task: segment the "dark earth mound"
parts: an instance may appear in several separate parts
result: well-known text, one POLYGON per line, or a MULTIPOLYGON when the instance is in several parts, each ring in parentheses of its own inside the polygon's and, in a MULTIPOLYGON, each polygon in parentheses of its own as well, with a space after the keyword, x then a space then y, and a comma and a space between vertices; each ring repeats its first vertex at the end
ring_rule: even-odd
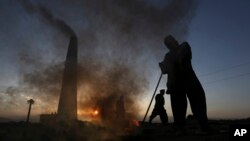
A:
POLYGON ((199 132, 199 126, 195 120, 189 120, 185 129, 185 132, 178 134, 176 133, 172 124, 164 125, 157 123, 150 124, 146 123, 142 124, 138 127, 133 128, 128 131, 124 130, 124 133, 117 134, 118 130, 113 128, 109 128, 87 122, 77 122, 72 124, 58 123, 54 125, 45 125, 37 123, 13 122, 0 123, 0 140, 3 141, 141 141, 139 140, 148 141, 187 141, 225 141, 229 140, 229 126, 232 124, 250 124, 249 118, 244 120, 209 120, 210 127, 216 132, 206 134, 199 132))

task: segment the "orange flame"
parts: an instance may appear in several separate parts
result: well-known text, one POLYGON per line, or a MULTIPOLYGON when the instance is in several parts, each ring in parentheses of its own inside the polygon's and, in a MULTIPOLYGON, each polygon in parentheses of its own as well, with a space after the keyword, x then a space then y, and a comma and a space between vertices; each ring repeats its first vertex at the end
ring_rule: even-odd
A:
POLYGON ((139 121, 135 119, 134 119, 131 121, 133 126, 139 127, 140 125, 139 121))
POLYGON ((99 119, 99 115, 100 113, 98 109, 96 108, 86 108, 84 109, 78 109, 77 114, 78 112, 78 118, 81 120, 87 120, 91 121, 95 120, 95 121, 99 119))
POLYGON ((99 113, 99 111, 98 110, 94 110, 92 114, 93 116, 97 116, 99 113))

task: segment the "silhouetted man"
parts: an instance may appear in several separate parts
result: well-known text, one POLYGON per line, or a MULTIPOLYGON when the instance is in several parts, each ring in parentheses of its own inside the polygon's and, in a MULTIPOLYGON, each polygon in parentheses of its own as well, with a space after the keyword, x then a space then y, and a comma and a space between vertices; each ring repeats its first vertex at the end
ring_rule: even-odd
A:
POLYGON ((168 122, 168 117, 166 111, 164 107, 165 102, 164 98, 165 90, 163 89, 159 91, 161 92, 160 93, 156 95, 155 100, 156 101, 155 104, 154 108, 150 117, 149 123, 151 123, 154 118, 158 115, 160 116, 161 121, 163 124, 167 124, 168 122))
POLYGON ((186 114, 187 102, 186 95, 183 86, 179 64, 179 58, 178 60, 179 52, 178 54, 179 45, 177 41, 171 36, 167 36, 164 40, 164 42, 169 51, 165 56, 164 59, 159 65, 161 69, 163 74, 167 74, 168 75, 167 86, 167 93, 170 94, 172 113, 173 111, 174 125, 179 128, 183 128, 185 124, 185 118, 186 114))
POLYGON ((191 48, 187 42, 185 42, 181 44, 179 48, 179 61, 178 59, 179 64, 179 68, 180 70, 183 83, 184 89, 186 93, 190 103, 191 109, 196 119, 199 121, 201 128, 202 131, 206 131, 208 130, 208 126, 207 111, 206 102, 205 93, 200 82, 197 77, 192 67, 192 66, 191 62, 192 56, 191 48))
POLYGON ((187 101, 186 96, 188 97, 191 107, 191 109, 195 117, 200 123, 202 131, 207 129, 207 116, 206 103, 205 94, 203 89, 192 67, 191 62, 192 56, 191 49, 187 42, 183 42, 180 46, 173 36, 167 36, 164 41, 165 44, 170 51, 165 55, 164 61, 159 64, 163 74, 168 74, 168 78, 167 87, 168 88, 167 93, 171 93, 171 104, 174 118, 174 122, 177 127, 183 128, 185 124, 185 119, 187 107, 187 101))

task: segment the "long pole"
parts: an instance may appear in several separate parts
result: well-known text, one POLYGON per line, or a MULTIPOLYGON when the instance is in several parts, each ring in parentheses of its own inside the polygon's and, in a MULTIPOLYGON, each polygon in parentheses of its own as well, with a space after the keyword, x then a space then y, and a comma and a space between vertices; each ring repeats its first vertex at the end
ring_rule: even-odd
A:
POLYGON ((31 105, 32 105, 30 101, 29 106, 28 113, 26 122, 28 123, 29 121, 30 113, 31 109, 31 105))
POLYGON ((157 90, 162 77, 162 72, 161 74, 157 84, 154 92, 149 105, 147 109, 146 113, 143 119, 142 123, 144 123, 146 118, 151 105, 157 90))

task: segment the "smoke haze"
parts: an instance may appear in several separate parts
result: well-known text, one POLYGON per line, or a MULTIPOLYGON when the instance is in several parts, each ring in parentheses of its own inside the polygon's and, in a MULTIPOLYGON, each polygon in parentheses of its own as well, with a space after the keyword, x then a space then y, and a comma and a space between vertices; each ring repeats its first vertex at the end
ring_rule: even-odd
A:
MULTIPOLYGON (((11 101, 17 104, 22 105, 27 103, 20 103, 32 97, 35 101, 36 114, 56 111, 61 87, 62 75, 66 53, 71 34, 78 37, 78 96, 78 111, 93 108, 97 106, 104 105, 109 108, 104 115, 109 115, 115 112, 115 103, 121 95, 124 95, 125 101, 125 107, 128 112, 133 112, 135 117, 141 107, 136 102, 142 100, 150 84, 149 80, 155 68, 158 69, 157 63, 162 59, 164 46, 163 48, 162 40, 167 34, 172 34, 180 40, 184 40, 188 32, 188 26, 194 14, 197 4, 196 0, 169 0, 165 2, 158 1, 142 0, 73 0, 55 1, 51 2, 47 0, 41 2, 22 0, 20 4, 24 14, 28 17, 32 17, 34 24, 41 23, 42 28, 39 33, 31 34, 33 38, 22 41, 22 43, 30 47, 19 52, 20 69, 20 78, 18 86, 9 87, 5 93, 9 95, 11 101), (44 51, 36 50, 33 46, 40 46, 47 49, 44 51), (32 41, 34 37, 36 41, 42 36, 43 43, 32 41), (13 96, 17 96, 19 100, 12 99, 13 96), (52 29, 49 31, 45 30, 52 29)), ((79 118, 84 120, 86 115, 79 118)))

